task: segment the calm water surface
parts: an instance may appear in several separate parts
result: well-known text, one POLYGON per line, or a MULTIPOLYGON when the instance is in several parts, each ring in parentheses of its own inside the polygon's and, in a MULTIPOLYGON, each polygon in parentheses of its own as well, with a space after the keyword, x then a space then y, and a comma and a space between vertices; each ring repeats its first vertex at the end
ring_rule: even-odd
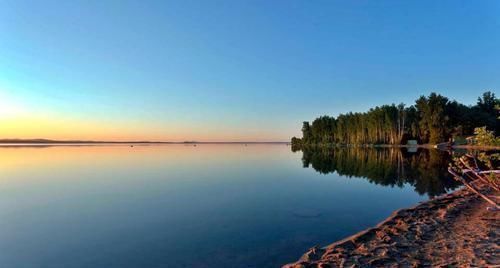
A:
POLYGON ((0 147, 0 267, 274 267, 298 259, 303 252, 314 245, 325 245, 373 225, 387 217, 393 210, 413 205, 432 196, 455 187, 443 174, 443 156, 428 151, 415 153, 389 150, 332 150, 293 152, 285 145, 165 145, 161 146, 98 146, 0 147), (428 177, 421 179, 417 178, 425 173, 428 177))

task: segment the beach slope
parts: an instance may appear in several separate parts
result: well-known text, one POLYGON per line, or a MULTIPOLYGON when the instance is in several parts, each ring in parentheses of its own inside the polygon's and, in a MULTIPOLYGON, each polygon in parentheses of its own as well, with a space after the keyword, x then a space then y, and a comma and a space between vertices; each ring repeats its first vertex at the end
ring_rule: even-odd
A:
POLYGON ((312 267, 418 267, 427 266, 438 267, 477 266, 484 267, 500 265, 500 259, 498 255, 500 252, 499 213, 487 210, 487 203, 464 188, 410 208, 397 211, 384 221, 374 227, 361 232, 323 248, 313 247, 296 262, 283 266, 287 268, 312 267))

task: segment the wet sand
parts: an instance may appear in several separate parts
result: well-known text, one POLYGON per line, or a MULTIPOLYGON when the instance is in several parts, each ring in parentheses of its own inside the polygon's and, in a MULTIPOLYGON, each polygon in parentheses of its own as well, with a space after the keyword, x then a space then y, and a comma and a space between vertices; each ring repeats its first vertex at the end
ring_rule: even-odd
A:
POLYGON ((489 204, 470 192, 466 189, 461 189, 454 192, 420 204, 412 208, 396 211, 388 218, 376 226, 334 243, 323 248, 313 247, 295 263, 285 265, 286 268, 311 267, 471 267, 492 267, 500 265, 500 212, 486 210, 489 204))

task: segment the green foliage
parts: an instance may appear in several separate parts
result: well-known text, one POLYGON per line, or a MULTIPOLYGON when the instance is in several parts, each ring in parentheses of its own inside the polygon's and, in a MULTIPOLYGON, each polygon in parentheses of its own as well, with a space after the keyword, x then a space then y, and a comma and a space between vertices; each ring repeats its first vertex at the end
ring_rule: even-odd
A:
POLYGON ((308 142, 312 141, 312 135, 311 128, 309 122, 305 121, 304 123, 303 121, 302 134, 303 132, 303 137, 302 139, 304 143, 308 143, 308 142))
POLYGON ((300 138, 292 137, 291 141, 292 151, 295 152, 299 150, 302 146, 302 140, 300 138))
POLYGON ((448 107, 449 101, 447 98, 435 93, 431 93, 429 97, 421 96, 416 102, 416 106, 419 113, 419 127, 421 130, 420 139, 426 143, 428 142, 434 144, 442 142, 446 139, 449 117, 446 112, 448 107))
POLYGON ((432 92, 429 96, 422 96, 416 100, 415 104, 407 107, 403 104, 395 105, 396 104, 378 106, 363 113, 353 113, 341 114, 337 117, 323 116, 315 119, 311 124, 304 122, 302 129, 303 137, 300 141, 300 146, 316 144, 405 144, 407 140, 414 139, 421 143, 430 143, 434 144, 447 141, 454 136, 471 135, 476 127, 485 126, 498 132, 498 118, 500 102, 492 92, 486 92, 479 99, 476 106, 467 106, 432 92))
POLYGON ((500 138, 495 136, 493 132, 494 131, 490 131, 485 127, 479 127, 474 129, 475 138, 474 136, 474 138, 477 145, 484 146, 500 146, 500 138))
MULTIPOLYGON (((500 153, 496 152, 490 153, 492 152, 481 152, 477 154, 478 165, 484 165, 485 168, 490 170, 499 168, 500 160, 500 153)), ((493 177, 496 179, 496 176, 493 177)))
MULTIPOLYGON (((460 174, 465 169, 475 169, 476 167, 483 171, 490 170, 498 170, 500 163, 500 154, 496 151, 478 151, 474 152, 470 152, 467 156, 459 153, 454 155, 452 161, 449 166, 456 172, 460 174), (474 157, 470 157, 471 154, 474 157)), ((495 184, 499 184, 499 177, 494 173, 483 173, 482 175, 491 182, 495 184)))

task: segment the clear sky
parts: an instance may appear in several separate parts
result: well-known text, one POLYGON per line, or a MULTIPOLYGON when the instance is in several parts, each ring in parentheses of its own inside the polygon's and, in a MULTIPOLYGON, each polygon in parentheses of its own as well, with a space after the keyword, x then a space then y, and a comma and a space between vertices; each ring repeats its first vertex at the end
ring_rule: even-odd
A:
POLYGON ((404 102, 410 104, 420 95, 435 91, 467 104, 473 104, 478 96, 486 90, 497 91, 500 87, 500 1, 300 1, 236 0, 126 1, 122 0, 42 1, 0 0, 0 138, 106 139, 195 140, 203 141, 228 140, 284 141, 295 135, 300 135, 301 122, 325 114, 331 115, 351 111, 364 111, 376 105, 404 102))

